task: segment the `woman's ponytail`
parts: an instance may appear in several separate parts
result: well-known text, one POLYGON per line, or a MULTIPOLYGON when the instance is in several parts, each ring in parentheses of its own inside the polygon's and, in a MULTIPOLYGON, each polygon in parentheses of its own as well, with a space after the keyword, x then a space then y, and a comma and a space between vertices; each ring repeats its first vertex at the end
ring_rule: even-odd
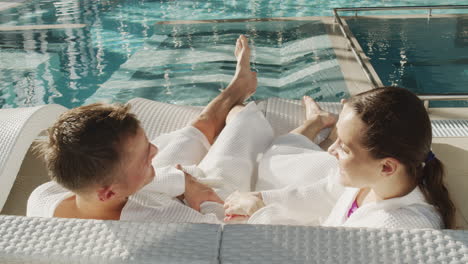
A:
POLYGON ((443 221, 445 228, 451 229, 455 227, 455 207, 449 196, 448 190, 445 186, 443 181, 445 172, 444 171, 444 167, 440 160, 434 157, 434 158, 424 164, 423 171, 419 184, 419 186, 426 199, 426 201, 435 207, 438 211, 443 221))

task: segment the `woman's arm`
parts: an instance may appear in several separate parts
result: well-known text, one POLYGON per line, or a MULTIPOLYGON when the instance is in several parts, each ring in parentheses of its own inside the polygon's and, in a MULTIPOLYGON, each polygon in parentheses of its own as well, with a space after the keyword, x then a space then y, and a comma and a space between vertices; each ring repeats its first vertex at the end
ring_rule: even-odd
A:
POLYGON ((287 187, 282 189, 242 194, 232 194, 234 198, 228 197, 225 202, 226 215, 243 215, 250 216, 262 207, 275 204, 283 207, 289 217, 294 218, 324 217, 328 215, 339 197, 344 192, 344 187, 338 183, 336 175, 331 175, 311 185, 302 187, 287 187))
POLYGON ((299 218, 312 216, 317 217, 324 217, 328 216, 336 202, 343 192, 345 187, 336 182, 335 176, 330 176, 319 181, 314 184, 302 187, 288 187, 278 190, 264 191, 261 193, 262 199, 265 205, 278 204, 283 207, 284 207, 288 215, 299 218))

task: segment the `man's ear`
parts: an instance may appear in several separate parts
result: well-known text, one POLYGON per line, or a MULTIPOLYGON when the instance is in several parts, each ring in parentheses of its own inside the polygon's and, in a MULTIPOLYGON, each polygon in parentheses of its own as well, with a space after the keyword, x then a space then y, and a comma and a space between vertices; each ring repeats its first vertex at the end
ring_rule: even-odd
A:
POLYGON ((116 195, 114 191, 112 186, 104 186, 106 187, 101 187, 97 190, 97 194, 100 201, 107 201, 111 199, 116 195))
POLYGON ((386 158, 382 160, 382 164, 381 173, 384 177, 391 176, 397 171, 400 166, 400 162, 397 160, 393 158, 386 158))

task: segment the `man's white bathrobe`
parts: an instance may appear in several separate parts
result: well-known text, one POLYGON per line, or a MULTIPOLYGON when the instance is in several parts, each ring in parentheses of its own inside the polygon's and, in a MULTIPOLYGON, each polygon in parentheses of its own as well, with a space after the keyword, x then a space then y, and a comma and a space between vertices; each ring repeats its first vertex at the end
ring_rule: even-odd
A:
MULTIPOLYGON (((185 181, 183 173, 175 168, 175 164, 181 164, 187 172, 214 187, 219 196, 224 199, 235 190, 246 192, 252 189, 252 177, 257 173, 257 156, 265 151, 273 139, 273 129, 254 103, 250 103, 236 116, 228 123, 211 147, 205 136, 196 128, 189 126, 174 132, 159 136, 152 142, 159 148, 159 152, 153 160, 153 165, 156 169, 155 180, 130 197, 122 210, 120 219, 134 221, 181 222, 208 223, 221 223, 224 216, 223 205, 212 202, 206 202, 201 205, 201 212, 197 212, 180 201, 176 197, 184 193, 185 189, 185 181)), ((52 181, 44 184, 35 189, 29 198, 27 209, 27 216, 52 217, 59 203, 75 194, 52 181)))
MULTIPOLYGON (((203 133, 191 126, 158 137, 152 142, 160 149, 153 161, 156 172, 155 180, 130 197, 122 211, 120 220, 171 222, 222 223, 224 212, 222 205, 211 202, 202 203, 201 212, 197 212, 175 198, 183 193, 185 189, 184 174, 174 168, 175 164, 181 164, 186 171, 214 188, 222 200, 235 190, 246 192, 256 189, 261 190, 267 206, 258 211, 249 219, 247 223, 266 224, 288 224, 377 227, 440 228, 440 220, 434 208, 426 203, 417 188, 407 196, 362 206, 348 220, 345 216, 353 201, 358 190, 341 186, 338 182, 337 160, 304 136, 292 134, 283 135, 273 140, 272 128, 254 103, 249 103, 223 130, 211 148, 203 133), (277 190, 265 191, 265 190, 284 188, 277 190)), ((52 217, 59 203, 73 194, 54 182, 49 182, 38 187, 31 195, 28 202, 27 216, 52 217)))

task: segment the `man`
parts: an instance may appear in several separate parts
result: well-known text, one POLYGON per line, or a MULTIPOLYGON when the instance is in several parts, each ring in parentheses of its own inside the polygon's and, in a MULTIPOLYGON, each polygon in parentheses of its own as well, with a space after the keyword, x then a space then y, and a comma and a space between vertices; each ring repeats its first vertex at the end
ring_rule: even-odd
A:
POLYGON ((129 113, 129 106, 95 104, 72 109, 63 114, 49 131, 49 141, 41 146, 40 150, 44 155, 53 181, 41 185, 32 193, 28 201, 27 216, 33 216, 117 220, 135 220, 169 222, 194 222, 219 223, 224 217, 223 203, 222 199, 235 190, 250 191, 250 179, 255 169, 257 154, 263 152, 271 141, 273 134, 271 127, 255 105, 251 104, 234 116, 224 128, 226 118, 233 107, 244 102, 257 88, 256 74, 250 70, 250 51, 246 36, 240 36, 236 44, 235 55, 237 59, 237 66, 235 76, 229 86, 210 102, 194 122, 189 126, 169 134, 163 135, 150 142, 133 114, 129 113), (182 172, 184 168, 193 174, 217 182, 218 188, 216 193, 209 187, 199 182, 189 174, 182 172), (251 136, 253 130, 257 136, 251 136))

